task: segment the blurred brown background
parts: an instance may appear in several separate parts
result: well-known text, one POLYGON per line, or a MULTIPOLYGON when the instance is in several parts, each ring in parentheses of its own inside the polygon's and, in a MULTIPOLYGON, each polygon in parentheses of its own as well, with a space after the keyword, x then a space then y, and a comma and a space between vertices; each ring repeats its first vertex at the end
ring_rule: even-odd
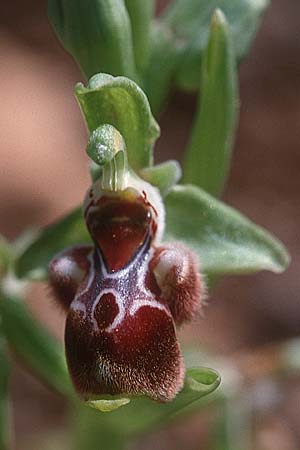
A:
MULTIPOLYGON (((257 349, 264 345, 300 334, 300 210, 299 205, 300 183, 300 46, 300 2, 296 0, 274 0, 266 15, 251 52, 240 68, 241 115, 230 178, 223 199, 272 232, 285 243, 294 259, 287 272, 279 276, 264 272, 253 276, 229 277, 220 281, 211 295, 204 319, 182 331, 183 339, 191 343, 201 343, 221 354, 230 355, 257 349)), ((52 221, 82 201, 89 182, 85 152, 86 133, 79 109, 72 93, 74 84, 83 78, 74 62, 61 47, 47 22, 45 1, 33 0, 16 0, 12 2, 0 2, 0 74, 1 96, 0 123, 1 146, 0 209, 0 232, 12 239, 28 226, 40 227, 52 221)), ((24 449, 34 434, 47 433, 48 428, 64 427, 65 419, 61 400, 48 392, 21 369, 17 367, 13 384, 13 399, 16 410, 17 447, 24 449)), ((156 161, 171 158, 181 158, 195 108, 195 96, 175 92, 160 121, 162 135, 156 147, 156 161)), ((37 286, 27 300, 35 313, 57 336, 62 337, 64 319, 53 304, 44 286, 37 286)), ((290 412, 286 396, 282 401, 281 407, 291 422, 277 424, 287 435, 278 448, 278 438, 271 450, 300 450, 300 437, 296 431, 290 433, 285 430, 300 430, 300 402, 299 385, 295 390, 299 405, 290 412)), ((180 441, 180 431, 171 430, 154 444, 160 449, 171 447, 175 450, 199 450, 194 440, 180 441)), ((269 450, 266 446, 256 446, 257 450, 269 450)))

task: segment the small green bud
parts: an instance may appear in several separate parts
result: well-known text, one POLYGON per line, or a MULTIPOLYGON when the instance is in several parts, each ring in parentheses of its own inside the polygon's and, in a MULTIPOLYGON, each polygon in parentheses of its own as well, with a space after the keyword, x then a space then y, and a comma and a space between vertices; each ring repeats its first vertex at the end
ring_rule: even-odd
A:
POLYGON ((123 0, 48 0, 48 14, 51 24, 66 50, 70 52, 75 59, 85 75, 88 78, 98 72, 105 72, 115 75, 123 75, 136 80, 136 75, 130 19, 123 0))

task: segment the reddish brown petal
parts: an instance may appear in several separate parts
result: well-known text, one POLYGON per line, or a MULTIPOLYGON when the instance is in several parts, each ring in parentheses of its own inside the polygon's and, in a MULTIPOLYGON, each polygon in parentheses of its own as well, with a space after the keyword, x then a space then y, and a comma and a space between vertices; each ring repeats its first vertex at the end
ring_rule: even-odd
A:
POLYGON ((58 303, 65 309, 68 309, 75 295, 79 285, 87 274, 90 266, 90 262, 87 256, 92 253, 93 247, 91 246, 78 246, 67 249, 54 257, 51 261, 49 267, 49 283, 53 294, 58 303))
POLYGON ((175 322, 179 325, 190 320, 197 315, 204 300, 205 296, 205 285, 203 279, 200 274, 196 255, 184 245, 180 243, 173 243, 157 248, 150 264, 150 267, 154 274, 162 295, 169 307, 175 322))

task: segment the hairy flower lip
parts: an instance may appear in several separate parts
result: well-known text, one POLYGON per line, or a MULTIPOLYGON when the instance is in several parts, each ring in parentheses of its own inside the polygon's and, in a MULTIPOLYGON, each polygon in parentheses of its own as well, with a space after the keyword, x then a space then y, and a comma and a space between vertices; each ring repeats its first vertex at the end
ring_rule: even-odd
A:
POLYGON ((155 400, 167 401, 172 399, 183 386, 184 371, 183 362, 172 317, 161 310, 154 310, 143 306, 133 318, 127 317, 120 328, 110 334, 105 332, 95 333, 87 332, 88 325, 77 315, 69 312, 66 328, 66 353, 69 369, 76 389, 83 398, 97 397, 107 395, 118 395, 122 394, 127 396, 146 395, 155 400))

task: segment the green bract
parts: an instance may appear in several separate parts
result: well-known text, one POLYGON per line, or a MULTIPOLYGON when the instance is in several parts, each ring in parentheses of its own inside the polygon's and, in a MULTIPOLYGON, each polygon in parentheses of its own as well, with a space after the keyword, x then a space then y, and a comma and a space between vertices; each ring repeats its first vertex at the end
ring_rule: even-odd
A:
POLYGON ((238 89, 235 57, 234 59, 233 45, 228 24, 222 12, 218 9, 212 17, 210 39, 203 55, 201 74, 199 72, 199 82, 201 94, 198 100, 198 108, 184 162, 184 181, 198 185, 207 191, 215 195, 219 194, 224 184, 229 169, 232 145, 237 119, 238 95, 238 89))

